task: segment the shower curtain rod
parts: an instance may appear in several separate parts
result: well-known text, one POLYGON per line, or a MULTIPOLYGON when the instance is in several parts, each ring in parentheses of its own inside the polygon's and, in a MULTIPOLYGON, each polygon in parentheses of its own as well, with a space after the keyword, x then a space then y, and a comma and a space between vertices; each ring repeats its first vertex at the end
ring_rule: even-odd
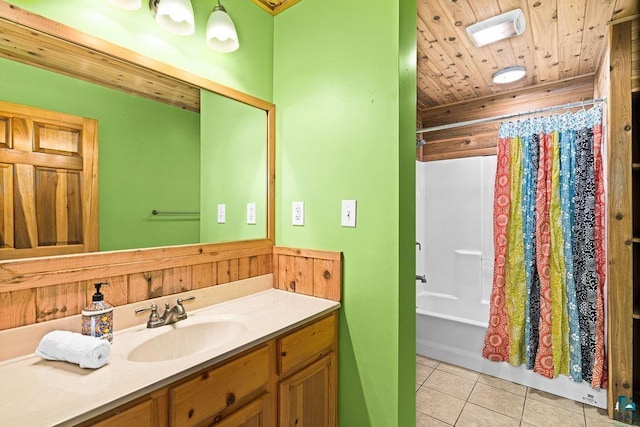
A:
POLYGON ((606 102, 606 98, 599 99, 595 99, 566 104, 550 107, 538 109, 522 113, 513 113, 485 118, 466 121, 442 125, 435 126, 418 130, 415 134, 444 130, 466 126, 481 124, 498 120, 502 120, 524 115, 528 115, 542 113, 562 109, 566 109, 602 103, 606 102))

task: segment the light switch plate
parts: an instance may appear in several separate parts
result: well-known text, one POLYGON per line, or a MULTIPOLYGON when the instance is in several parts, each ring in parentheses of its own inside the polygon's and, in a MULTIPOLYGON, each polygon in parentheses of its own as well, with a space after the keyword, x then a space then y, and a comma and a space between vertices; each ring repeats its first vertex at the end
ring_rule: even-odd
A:
POLYGON ((300 226, 304 225, 304 202, 293 202, 292 205, 292 225, 296 225, 300 226))
POLYGON ((217 207, 217 223, 222 224, 226 222, 226 205, 224 204, 218 204, 217 207))
POLYGON ((342 200, 341 226, 345 227, 356 227, 356 200, 342 200))
POLYGON ((256 204, 254 203, 248 203, 247 206, 247 224, 251 225, 256 224, 256 204))

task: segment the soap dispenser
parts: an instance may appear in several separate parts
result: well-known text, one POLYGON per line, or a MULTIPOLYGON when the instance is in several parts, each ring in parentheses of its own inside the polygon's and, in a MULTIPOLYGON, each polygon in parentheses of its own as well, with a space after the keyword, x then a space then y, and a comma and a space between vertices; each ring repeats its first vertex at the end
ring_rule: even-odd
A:
POLYGON ((94 284, 96 291, 92 298, 92 303, 82 310, 82 334, 85 335, 106 339, 111 343, 113 338, 113 306, 104 301, 104 296, 100 291, 101 286, 109 284, 107 282, 94 284))

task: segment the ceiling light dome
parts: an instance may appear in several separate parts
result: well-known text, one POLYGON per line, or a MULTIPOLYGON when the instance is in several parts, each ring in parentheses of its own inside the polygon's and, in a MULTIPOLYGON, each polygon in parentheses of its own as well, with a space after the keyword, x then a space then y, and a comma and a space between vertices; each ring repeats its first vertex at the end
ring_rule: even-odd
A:
POLYGON ((499 84, 505 84, 514 82, 521 79, 525 76, 526 72, 525 68, 520 66, 515 66, 502 69, 495 73, 492 78, 494 83, 499 84))

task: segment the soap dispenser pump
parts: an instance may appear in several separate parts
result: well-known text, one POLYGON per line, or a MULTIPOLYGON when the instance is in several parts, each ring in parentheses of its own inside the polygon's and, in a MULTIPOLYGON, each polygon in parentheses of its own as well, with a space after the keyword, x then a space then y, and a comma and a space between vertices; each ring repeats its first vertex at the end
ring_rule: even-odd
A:
POLYGON ((94 283, 96 291, 92 298, 92 303, 82 310, 82 334, 85 335, 106 339, 111 343, 113 338, 113 306, 104 301, 104 296, 100 291, 101 286, 109 284, 105 282, 94 283))

